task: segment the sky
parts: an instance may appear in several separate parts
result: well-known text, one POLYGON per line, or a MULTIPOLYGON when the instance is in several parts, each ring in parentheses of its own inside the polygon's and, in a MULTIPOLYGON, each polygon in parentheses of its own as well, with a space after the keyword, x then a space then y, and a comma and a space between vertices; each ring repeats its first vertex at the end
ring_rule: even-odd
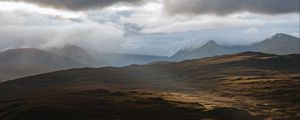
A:
POLYGON ((189 49, 196 48, 204 44, 209 40, 213 40, 222 45, 249 45, 253 43, 261 41, 278 33, 286 33, 299 37, 300 32, 299 13, 300 0, 0 0, 0 51, 9 49, 33 47, 40 48, 46 48, 68 44, 74 44, 90 50, 94 50, 100 52, 108 52, 170 56, 181 49, 189 49))

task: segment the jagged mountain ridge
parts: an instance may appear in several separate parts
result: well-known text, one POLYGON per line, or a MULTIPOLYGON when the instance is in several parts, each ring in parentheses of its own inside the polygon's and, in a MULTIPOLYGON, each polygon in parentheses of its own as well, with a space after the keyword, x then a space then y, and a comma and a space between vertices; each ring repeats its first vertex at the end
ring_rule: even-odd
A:
POLYGON ((249 46, 225 46, 219 45, 214 41, 211 40, 204 45, 199 48, 192 50, 181 50, 171 57, 172 59, 177 60, 196 59, 215 56, 217 55, 221 55, 238 53, 248 51, 253 51, 266 53, 271 54, 283 55, 292 54, 299 54, 300 52, 300 39, 296 37, 289 35, 281 33, 278 33, 270 38, 265 40, 261 42, 255 43, 249 46))

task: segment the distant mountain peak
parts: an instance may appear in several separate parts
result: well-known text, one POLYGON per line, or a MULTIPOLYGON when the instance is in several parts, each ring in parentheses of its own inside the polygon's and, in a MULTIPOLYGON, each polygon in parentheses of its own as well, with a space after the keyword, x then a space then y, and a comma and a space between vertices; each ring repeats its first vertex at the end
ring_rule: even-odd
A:
POLYGON ((270 38, 272 39, 276 39, 287 38, 292 38, 290 37, 294 38, 296 37, 283 33, 278 33, 276 34, 270 38))
POLYGON ((177 60, 194 59, 202 58, 207 57, 211 57, 217 55, 222 55, 227 53, 227 51, 223 49, 223 47, 217 44, 215 41, 211 40, 207 42, 207 43, 200 47, 199 48, 188 51, 184 50, 186 51, 180 51, 173 55, 172 57, 176 59, 177 60))
POLYGON ((219 45, 213 40, 208 41, 204 46, 203 44, 202 48, 205 47, 214 48, 215 47, 219 47, 219 45))
POLYGON ((270 38, 258 43, 254 44, 253 44, 251 49, 252 51, 256 51, 265 53, 281 55, 292 54, 299 54, 300 52, 300 48, 299 43, 300 45, 300 39, 294 36, 282 33, 278 33, 276 34, 270 38))
POLYGON ((213 44, 218 45, 214 40, 210 40, 205 44, 213 44))
POLYGON ((54 54, 62 56, 73 59, 77 61, 87 65, 91 67, 97 66, 98 63, 97 62, 87 51, 79 46, 71 44, 65 44, 64 46, 60 47, 53 48, 49 49, 50 52, 54 54))

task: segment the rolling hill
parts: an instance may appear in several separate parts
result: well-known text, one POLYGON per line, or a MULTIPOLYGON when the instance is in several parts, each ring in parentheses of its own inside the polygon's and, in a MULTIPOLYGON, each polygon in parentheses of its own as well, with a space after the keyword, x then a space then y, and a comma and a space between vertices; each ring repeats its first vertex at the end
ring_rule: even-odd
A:
MULTIPOLYGON (((280 56, 276 55, 253 52, 245 52, 232 55, 228 55, 178 62, 158 62, 145 65, 134 65, 118 68, 111 67, 75 69, 54 72, 28 77, 6 82, 0 84, 0 117, 8 119, 21 116, 25 118, 34 118, 34 114, 58 115, 67 113, 65 118, 77 118, 91 116, 91 119, 111 118, 112 113, 117 119, 126 119, 126 115, 130 116, 134 119, 138 119, 131 116, 140 116, 145 113, 145 119, 149 119, 159 113, 158 117, 162 119, 168 115, 174 116, 179 115, 173 119, 193 118, 222 119, 228 120, 235 119, 299 119, 300 100, 299 96, 300 84, 299 78, 300 64, 300 55, 293 54, 280 56), (212 111, 217 114, 211 116, 211 112, 204 111, 212 111), (105 112, 97 116, 98 112, 105 112), (103 114, 108 111, 110 114, 103 114), (21 109, 26 109, 23 111, 18 111, 21 109), (147 110, 153 111, 148 113, 147 110)), ((39 116, 40 120, 44 116, 39 116)))

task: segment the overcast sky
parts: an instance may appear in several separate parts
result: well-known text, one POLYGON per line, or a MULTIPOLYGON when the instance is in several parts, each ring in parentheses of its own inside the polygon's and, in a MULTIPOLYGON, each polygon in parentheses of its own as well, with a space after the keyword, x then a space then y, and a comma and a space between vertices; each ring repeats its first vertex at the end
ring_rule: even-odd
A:
POLYGON ((158 55, 165 55, 170 56, 180 49, 197 47, 210 40, 215 40, 218 44, 227 45, 248 45, 255 42, 261 41, 277 33, 287 33, 299 37, 299 12, 300 0, 0 0, 0 50, 27 47, 32 47, 45 48, 55 46, 61 46, 65 44, 75 44, 88 49, 92 49, 101 52, 115 52, 158 55))

